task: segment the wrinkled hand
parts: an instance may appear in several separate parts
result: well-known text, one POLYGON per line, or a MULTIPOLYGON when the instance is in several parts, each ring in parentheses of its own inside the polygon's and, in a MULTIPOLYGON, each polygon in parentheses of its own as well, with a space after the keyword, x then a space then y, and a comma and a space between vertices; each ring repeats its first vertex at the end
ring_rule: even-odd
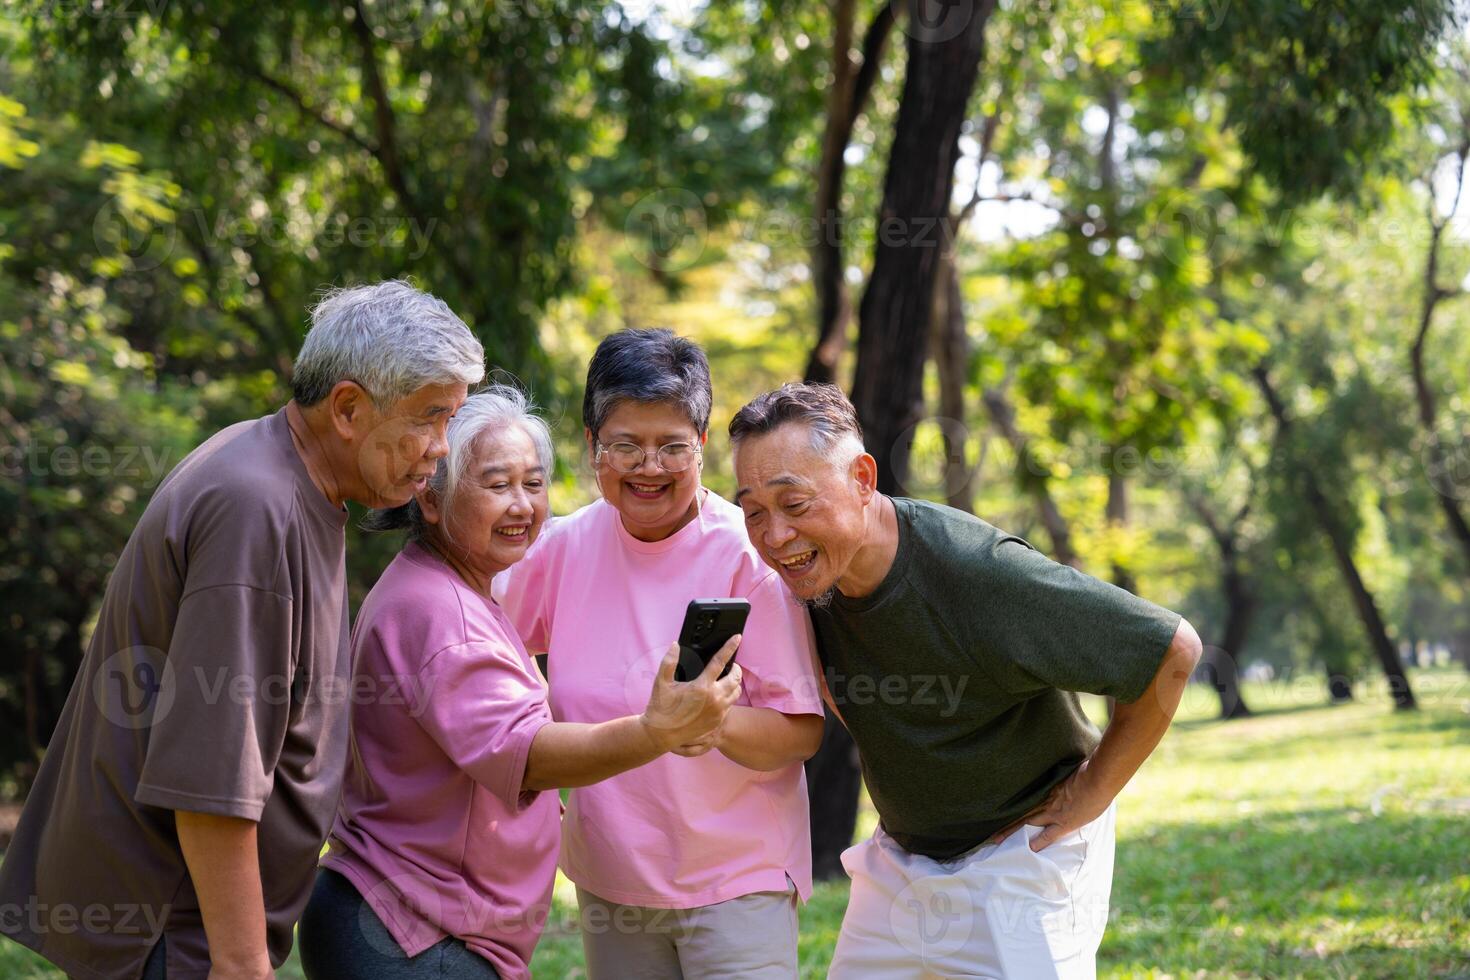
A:
POLYGON ((1085 762, 1068 777, 1056 785, 1038 806, 991 837, 987 843, 1000 843, 1025 824, 1042 828, 1029 843, 1033 852, 1042 850, 1057 840, 1089 823, 1101 815, 1112 802, 1112 796, 1094 786, 1087 773, 1089 763, 1085 762))
POLYGON ((721 680, 719 676, 738 648, 741 637, 737 635, 726 642, 697 678, 688 682, 677 682, 674 677, 679 657, 679 645, 673 644, 662 660, 646 707, 641 717, 646 731, 660 749, 688 756, 702 755, 714 745, 729 709, 741 694, 741 669, 739 664, 732 665, 729 674, 721 680))
POLYGON ((723 730, 723 721, 718 729, 707 735, 695 740, 676 747, 670 750, 673 754, 690 758, 702 756, 718 746, 723 730))

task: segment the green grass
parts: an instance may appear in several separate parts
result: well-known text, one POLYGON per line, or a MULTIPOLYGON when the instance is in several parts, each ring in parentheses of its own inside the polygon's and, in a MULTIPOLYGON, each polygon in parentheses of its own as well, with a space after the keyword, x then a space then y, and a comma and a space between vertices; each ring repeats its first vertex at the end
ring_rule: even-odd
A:
MULTIPOLYGON (((1192 690, 1170 735, 1120 799, 1117 867, 1113 892, 1113 918, 1099 958, 1104 977, 1470 977, 1470 675, 1457 669, 1417 673, 1414 680, 1423 708, 1414 714, 1394 713, 1379 690, 1364 690, 1355 704, 1328 708, 1316 683, 1247 686, 1245 694, 1259 716, 1227 724, 1212 720, 1213 697, 1192 690)), ((800 956, 803 977, 823 977, 846 902, 846 883, 823 884, 802 911, 800 956)), ((571 888, 561 879, 554 913, 532 967, 538 978, 573 978, 583 975, 571 888)), ((0 977, 58 977, 27 952, 9 943, 0 946, 0 977)), ((865 808, 859 832, 869 833, 876 817, 865 808)), ((293 960, 278 977, 300 977, 293 960)))

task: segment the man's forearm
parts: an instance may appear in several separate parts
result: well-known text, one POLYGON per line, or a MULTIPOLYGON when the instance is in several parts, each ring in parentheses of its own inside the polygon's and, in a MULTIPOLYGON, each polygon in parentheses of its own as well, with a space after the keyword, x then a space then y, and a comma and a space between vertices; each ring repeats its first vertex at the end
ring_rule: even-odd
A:
POLYGON ((1085 778, 1110 798, 1118 794, 1156 747, 1171 723, 1186 684, 1202 652, 1199 637, 1187 620, 1182 620, 1154 678, 1142 696, 1131 704, 1119 703, 1098 747, 1087 764, 1085 778))
POLYGON ((176 810, 175 816, 178 838, 199 903, 211 957, 210 980, 223 980, 271 978, 273 973, 267 950, 265 911, 259 867, 256 823, 246 819, 176 810))
POLYGON ((774 709, 734 705, 727 716, 717 747, 730 760, 748 768, 760 771, 773 771, 810 758, 820 747, 824 721, 821 715, 787 715, 774 709))

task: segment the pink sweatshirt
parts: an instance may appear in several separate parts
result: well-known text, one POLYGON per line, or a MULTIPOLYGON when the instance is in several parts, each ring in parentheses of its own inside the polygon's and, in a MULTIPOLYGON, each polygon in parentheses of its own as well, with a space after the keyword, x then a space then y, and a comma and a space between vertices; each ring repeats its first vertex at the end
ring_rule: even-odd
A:
MULTIPOLYGON (((810 618, 776 573, 763 564, 749 543, 740 510, 713 492, 706 495, 698 517, 664 541, 642 542, 627 533, 615 509, 602 500, 548 524, 525 558, 496 581, 505 609, 531 650, 547 653, 552 708, 558 721, 595 723, 644 710, 659 660, 677 637, 691 598, 746 597, 752 607, 737 658, 744 674, 742 704, 793 714, 822 714, 813 662, 810 618)), ((668 754, 645 766, 571 792, 563 828, 562 868, 569 878, 599 897, 622 904, 693 909, 757 891, 785 891, 789 875, 803 900, 810 896, 811 874, 807 792, 801 763, 772 772, 754 772, 713 751, 695 759, 668 754)))
POLYGON ((409 544, 391 563, 365 600, 353 631, 352 728, 356 749, 349 761, 339 810, 323 865, 351 879, 406 954, 415 955, 451 934, 491 962, 505 980, 529 977, 528 962, 549 913, 558 851, 560 803, 556 792, 521 792, 531 740, 551 719, 544 683, 507 617, 493 602, 470 589, 449 566, 418 544, 409 544))

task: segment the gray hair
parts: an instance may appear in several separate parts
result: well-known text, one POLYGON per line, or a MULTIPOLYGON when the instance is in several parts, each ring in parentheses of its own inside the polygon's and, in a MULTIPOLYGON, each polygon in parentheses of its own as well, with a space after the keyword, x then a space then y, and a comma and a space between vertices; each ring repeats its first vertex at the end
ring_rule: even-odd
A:
POLYGON ((294 399, 303 407, 322 401, 340 381, 349 380, 361 385, 380 410, 429 384, 478 384, 484 377, 484 349, 463 321, 441 300, 401 280, 389 280, 374 284, 329 290, 311 311, 311 325, 295 362, 291 384, 294 399))
POLYGON ((824 455, 828 454, 841 442, 849 440, 860 453, 863 447, 863 434, 855 408, 839 388, 830 384, 792 382, 758 396, 739 410, 730 422, 729 433, 732 446, 737 446, 746 436, 767 434, 784 425, 793 423, 807 425, 813 449, 824 455))
POLYGON ((700 436, 707 431, 712 401, 712 389, 708 360, 699 345, 664 328, 620 330, 604 338, 598 346, 589 365, 583 404, 583 422, 595 438, 608 416, 620 402, 671 403, 683 410, 700 436))
MULTIPOLYGON (((539 459, 549 480, 554 464, 552 437, 548 424, 537 412, 528 395, 519 388, 504 384, 492 384, 468 397, 447 426, 448 454, 439 460, 428 485, 438 497, 442 514, 450 510, 460 482, 472 462, 471 450, 477 438, 486 431, 518 426, 532 438, 539 459)), ((370 511, 360 525, 365 531, 382 531, 407 529, 410 540, 422 540, 429 528, 416 499, 398 507, 370 511)))

